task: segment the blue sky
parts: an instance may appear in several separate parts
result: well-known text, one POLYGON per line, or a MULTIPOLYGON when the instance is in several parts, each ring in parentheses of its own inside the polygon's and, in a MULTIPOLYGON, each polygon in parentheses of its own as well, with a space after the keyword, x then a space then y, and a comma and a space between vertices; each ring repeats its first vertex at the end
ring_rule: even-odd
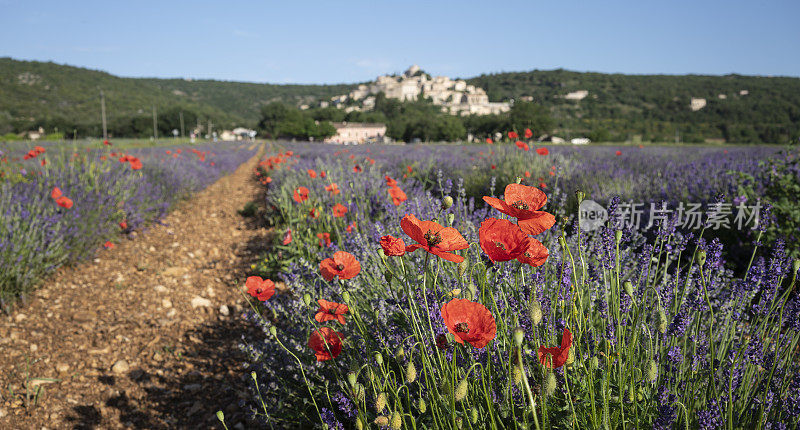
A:
POLYGON ((62 63, 107 71, 116 75, 139 77, 184 77, 276 83, 327 83, 368 81, 380 74, 400 72, 415 62, 431 74, 465 78, 491 72, 563 68, 572 70, 628 73, 800 75, 800 1, 679 0, 589 1, 574 0, 530 1, 295 1, 38 1, 0 0, 0 56, 62 63))

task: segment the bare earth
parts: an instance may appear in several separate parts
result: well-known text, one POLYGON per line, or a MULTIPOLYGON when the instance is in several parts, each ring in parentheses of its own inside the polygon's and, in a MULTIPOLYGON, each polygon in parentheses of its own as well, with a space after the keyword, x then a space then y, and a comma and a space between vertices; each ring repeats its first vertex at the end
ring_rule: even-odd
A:
POLYGON ((158 225, 131 241, 120 237, 115 249, 99 251, 97 259, 60 270, 11 315, 0 317, 0 429, 123 428, 221 428, 214 412, 223 409, 229 428, 250 428, 248 406, 243 406, 251 380, 238 345, 243 334, 260 336, 241 316, 246 303, 241 293, 245 271, 266 242, 267 230, 251 224, 236 211, 260 196, 249 176, 258 161, 256 157, 183 204, 158 225))

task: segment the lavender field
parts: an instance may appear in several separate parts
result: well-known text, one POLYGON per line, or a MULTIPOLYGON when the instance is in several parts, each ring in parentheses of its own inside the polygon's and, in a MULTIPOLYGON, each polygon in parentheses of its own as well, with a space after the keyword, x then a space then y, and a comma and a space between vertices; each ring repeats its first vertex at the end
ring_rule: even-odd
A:
POLYGON ((104 247, 112 247, 114 242, 146 232, 147 226, 163 217, 175 203, 212 183, 255 155, 255 146, 231 143, 199 146, 174 146, 117 148, 100 144, 75 146, 62 143, 39 144, 19 143, 4 145, 0 150, 0 290, 0 305, 8 306, 60 266, 91 258, 104 247))
POLYGON ((800 301, 794 289, 800 263, 796 248, 796 204, 788 194, 799 181, 796 147, 534 147, 529 151, 511 145, 365 146, 354 147, 286 143, 281 151, 264 158, 256 177, 266 189, 266 220, 278 230, 272 249, 255 262, 245 286, 254 303, 250 318, 262 327, 266 339, 246 342, 254 385, 252 411, 264 427, 275 428, 627 428, 796 428, 800 411, 800 376, 797 349, 800 333, 800 301), (629 223, 630 201, 667 204, 698 203, 703 208, 697 226, 687 225, 679 212, 662 213, 640 225, 629 223), (589 198, 607 209, 608 220, 588 231, 578 207, 589 198), (733 219, 737 205, 750 216, 739 231, 733 219), (275 289, 280 280, 292 294, 275 289))

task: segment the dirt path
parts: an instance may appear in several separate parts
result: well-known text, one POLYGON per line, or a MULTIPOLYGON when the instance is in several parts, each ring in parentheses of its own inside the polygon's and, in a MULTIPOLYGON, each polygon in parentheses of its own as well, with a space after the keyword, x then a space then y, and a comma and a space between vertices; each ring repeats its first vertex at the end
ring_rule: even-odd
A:
POLYGON ((114 249, 101 251, 95 260, 61 270, 32 295, 30 301, 10 316, 0 317, 0 429, 121 428, 219 428, 214 412, 223 409, 229 428, 247 428, 249 411, 242 400, 249 398, 247 387, 250 379, 237 344, 245 331, 254 330, 240 317, 245 303, 237 290, 260 245, 266 243, 267 230, 250 224, 236 212, 247 202, 258 197, 258 190, 249 177, 257 162, 256 157, 179 207, 160 224, 132 241, 121 239, 114 249), (33 395, 39 386, 38 398, 26 398, 26 390, 33 395))

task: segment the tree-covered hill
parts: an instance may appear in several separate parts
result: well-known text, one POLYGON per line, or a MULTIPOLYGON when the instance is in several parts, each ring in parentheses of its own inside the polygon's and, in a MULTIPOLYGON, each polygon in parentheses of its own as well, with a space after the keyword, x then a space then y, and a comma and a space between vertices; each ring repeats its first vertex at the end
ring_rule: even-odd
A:
POLYGON ((183 112, 185 125, 187 130, 199 120, 205 125, 209 119, 218 127, 230 127, 236 125, 254 126, 258 122, 260 107, 277 100, 295 104, 349 92, 353 85, 278 85, 202 80, 122 78, 104 72, 46 62, 20 61, 8 58, 0 58, 0 133, 19 132, 42 127, 50 131, 56 128, 68 133, 77 128, 79 135, 100 135, 100 89, 105 93, 109 131, 112 135, 147 136, 152 135, 152 107, 157 106, 160 133, 166 133, 179 126, 179 112, 183 112))
POLYGON ((704 139, 721 138, 734 142, 787 142, 800 136, 800 79, 789 77, 674 75, 631 75, 575 72, 562 70, 491 74, 468 79, 468 83, 484 88, 492 101, 532 97, 533 101, 549 108, 557 124, 557 131, 570 135, 595 135, 603 139, 623 140, 639 136, 644 140, 673 140, 677 132, 682 141, 700 141, 704 139), (588 91, 588 95, 580 101, 564 99, 565 94, 582 90, 588 91), (691 98, 706 99, 707 105, 695 112, 690 109, 691 98))

